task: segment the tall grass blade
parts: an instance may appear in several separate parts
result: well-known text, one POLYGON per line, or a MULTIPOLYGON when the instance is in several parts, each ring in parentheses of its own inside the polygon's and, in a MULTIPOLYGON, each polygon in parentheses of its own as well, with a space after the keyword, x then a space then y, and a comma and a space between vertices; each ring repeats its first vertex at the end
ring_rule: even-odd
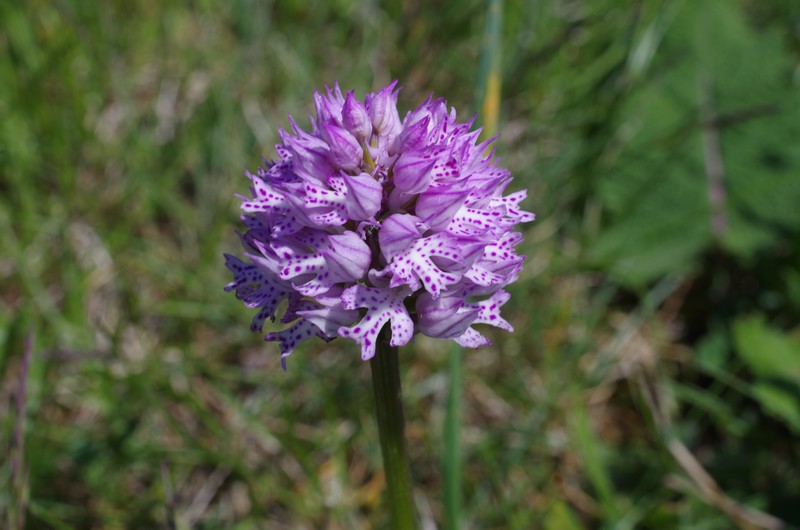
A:
POLYGON ((482 42, 478 78, 476 86, 476 101, 475 108, 479 109, 485 133, 492 136, 497 130, 499 119, 501 84, 502 75, 501 68, 502 46, 501 40, 502 28, 502 0, 487 0, 487 11, 482 42))
MULTIPOLYGON (((444 436, 445 445, 443 459, 444 495, 444 503, 446 518, 445 528, 449 530, 457 530, 461 527, 462 513, 462 473, 460 440, 462 369, 461 348, 454 344, 451 349, 449 359, 449 385, 445 417, 444 436)), ((476 103, 474 107, 480 109, 485 133, 489 136, 493 135, 497 130, 499 118, 501 83, 501 48, 502 0, 489 0, 487 4, 486 20, 482 39, 480 64, 476 86, 476 103)))

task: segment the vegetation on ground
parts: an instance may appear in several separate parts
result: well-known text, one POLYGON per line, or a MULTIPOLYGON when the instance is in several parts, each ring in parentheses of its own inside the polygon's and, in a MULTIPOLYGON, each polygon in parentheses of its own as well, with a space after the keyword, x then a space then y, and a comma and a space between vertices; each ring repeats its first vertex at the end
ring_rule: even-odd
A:
MULTIPOLYGON (((284 374, 277 350, 247 329, 252 313, 221 288, 230 280, 221 254, 238 251, 238 198, 247 183, 242 173, 273 153, 279 129, 312 112, 310 93, 336 81, 361 95, 396 78, 401 82, 400 108, 412 109, 432 92, 463 112, 481 111, 480 61, 487 4, 476 0, 416 2, 286 0, 274 2, 28 0, 0 5, 0 527, 33 529, 192 528, 346 529, 384 527, 383 478, 368 367, 351 343, 311 344, 294 353, 284 374)), ((495 345, 464 353, 461 371, 462 528, 482 529, 669 529, 790 528, 800 526, 800 112, 800 5, 794 0, 509 0, 503 4, 500 110, 496 148, 539 219, 525 228, 526 267, 505 310, 517 332, 490 334, 495 345)), ((443 425, 448 394, 448 343, 420 339, 401 352, 410 451, 420 516, 436 528, 445 526, 441 458, 446 449, 443 425)))

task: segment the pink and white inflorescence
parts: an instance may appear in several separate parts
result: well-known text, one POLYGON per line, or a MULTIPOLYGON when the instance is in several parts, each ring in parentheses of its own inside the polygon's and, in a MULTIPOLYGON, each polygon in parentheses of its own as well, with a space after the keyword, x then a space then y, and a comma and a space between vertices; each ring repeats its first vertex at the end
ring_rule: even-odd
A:
POLYGON ((524 257, 514 252, 522 234, 513 230, 518 223, 532 221, 535 215, 519 209, 525 190, 502 195, 512 176, 485 153, 491 140, 477 144, 480 129, 471 131, 473 120, 460 124, 444 99, 430 98, 401 120, 396 106, 398 91, 395 82, 360 101, 350 92, 343 96, 338 86, 314 95, 316 114, 307 133, 290 118, 292 132, 281 131, 277 160, 268 162, 254 174, 246 173, 251 182, 250 197, 242 197, 245 260, 226 254, 226 263, 235 279, 225 287, 251 308, 259 308, 250 329, 260 332, 267 318, 274 322, 279 305, 285 300, 284 330, 265 334, 265 340, 280 342, 282 365, 298 344, 314 336, 327 340, 342 337, 359 343, 364 361, 375 356, 377 336, 386 323, 391 327, 391 346, 406 345, 416 333, 455 341, 461 346, 473 348, 490 343, 472 325, 487 324, 512 332, 512 326, 500 316, 500 308, 510 297, 503 288, 517 279, 524 257))

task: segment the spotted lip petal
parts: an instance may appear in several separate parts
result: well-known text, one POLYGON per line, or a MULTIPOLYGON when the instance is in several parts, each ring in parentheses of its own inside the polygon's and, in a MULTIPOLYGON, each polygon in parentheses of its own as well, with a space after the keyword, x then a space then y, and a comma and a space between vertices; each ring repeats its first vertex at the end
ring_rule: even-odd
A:
POLYGON ((461 279, 464 268, 477 257, 480 243, 472 240, 452 237, 440 232, 428 237, 417 239, 408 249, 397 255, 382 273, 384 275, 391 275, 390 287, 406 285, 414 292, 423 288, 435 298, 449 285, 454 284, 461 279))
POLYGON ((370 360, 375 354, 378 333, 388 321, 392 330, 390 344, 394 346, 401 346, 407 344, 413 336, 414 324, 402 301, 411 293, 405 289, 378 289, 355 285, 345 290, 342 296, 343 307, 347 309, 366 308, 366 313, 361 321, 350 327, 342 327, 338 330, 339 336, 353 339, 361 345, 362 351, 362 360, 370 360))
POLYGON ((286 360, 293 352, 297 345, 316 336, 322 338, 326 338, 315 324, 305 319, 301 319, 288 328, 278 332, 272 332, 265 334, 264 341, 276 341, 280 343, 281 359, 281 365, 284 371, 286 370, 286 360))
MULTIPOLYGON (((473 323, 480 323, 487 324, 511 332, 513 331, 513 326, 500 316, 500 307, 507 302, 510 296, 507 292, 500 290, 495 293, 488 299, 472 304, 465 304, 466 308, 477 310, 478 313, 473 323)), ((471 348, 475 348, 490 344, 490 341, 473 328, 469 326, 463 334, 454 339, 460 346, 471 348)))
POLYGON ((250 308, 261 308, 251 324, 252 331, 260 331, 266 318, 275 319, 275 310, 280 302, 290 296, 292 291, 286 283, 281 281, 254 264, 249 264, 232 255, 225 254, 226 265, 234 274, 234 280, 225 286, 226 291, 236 291, 236 296, 250 308))
POLYGON ((279 343, 282 366, 298 345, 315 336, 328 341, 338 337, 356 341, 365 360, 375 355, 378 333, 388 323, 394 347, 408 343, 416 333, 453 341, 465 347, 477 347, 490 343, 474 326, 480 323, 511 331, 512 327, 499 313, 509 296, 503 289, 518 278, 523 259, 514 248, 522 240, 515 227, 535 218, 519 206, 526 196, 525 190, 503 195, 512 178, 489 150, 493 138, 479 143, 480 130, 472 130, 474 119, 458 123, 456 113, 443 99, 430 97, 401 120, 397 108, 397 81, 359 100, 352 91, 343 94, 338 84, 314 94, 315 114, 307 131, 289 116, 290 130, 281 130, 276 161, 268 161, 253 174, 245 173, 250 182, 250 196, 241 196, 244 259, 226 254, 226 264, 235 277, 224 289, 235 292, 247 307, 258 309, 250 328, 260 332, 268 318, 287 327, 266 333, 265 340, 279 343))
MULTIPOLYGON (((352 231, 337 235, 332 235, 317 242, 309 241, 317 249, 306 253, 286 250, 294 247, 287 245, 279 248, 285 257, 284 267, 278 274, 282 280, 291 282, 295 290, 307 296, 323 295, 337 284, 357 280, 366 274, 371 258, 370 250, 364 241, 352 231)), ((300 241, 296 239, 294 248, 298 248, 300 241)), ((306 231, 305 236, 310 236, 306 231)))

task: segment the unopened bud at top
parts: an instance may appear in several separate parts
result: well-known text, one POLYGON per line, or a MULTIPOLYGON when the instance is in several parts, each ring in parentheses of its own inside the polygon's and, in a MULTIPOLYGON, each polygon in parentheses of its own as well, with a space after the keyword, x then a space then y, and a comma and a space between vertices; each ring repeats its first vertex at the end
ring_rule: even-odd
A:
POLYGON ((357 139, 368 139, 372 132, 372 124, 369 115, 365 106, 353 96, 353 92, 349 92, 346 97, 342 110, 342 122, 345 128, 349 130, 357 139))
POLYGON ((382 136, 387 136, 396 132, 401 127, 401 123, 396 105, 397 101, 397 94, 394 90, 396 81, 374 94, 370 94, 367 99, 366 106, 373 126, 376 133, 382 136))
POLYGON ((389 150, 389 155, 399 154, 410 149, 420 149, 425 147, 428 134, 428 127, 431 120, 430 116, 427 116, 406 127, 397 137, 389 150))
POLYGON ((332 164, 347 171, 352 171, 357 169, 362 161, 363 151, 359 143, 353 135, 343 128, 333 125, 327 125, 322 129, 330 147, 329 157, 332 164))

